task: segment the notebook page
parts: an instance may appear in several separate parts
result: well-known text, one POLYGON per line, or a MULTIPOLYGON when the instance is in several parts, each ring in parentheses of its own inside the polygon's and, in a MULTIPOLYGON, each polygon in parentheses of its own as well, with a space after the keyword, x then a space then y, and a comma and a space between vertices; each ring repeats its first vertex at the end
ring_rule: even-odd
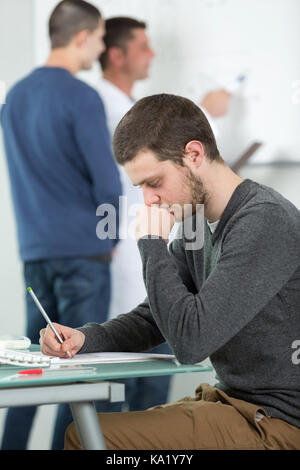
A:
MULTIPOLYGON (((92 353, 78 354, 71 358, 64 358, 54 357, 50 356, 51 365, 60 364, 75 364, 79 365, 83 364, 100 363, 126 362, 130 362, 152 360, 174 360, 176 356, 167 354, 136 353, 118 352, 101 352, 99 353, 92 353)), ((44 356, 40 351, 33 353, 35 354, 44 356)))

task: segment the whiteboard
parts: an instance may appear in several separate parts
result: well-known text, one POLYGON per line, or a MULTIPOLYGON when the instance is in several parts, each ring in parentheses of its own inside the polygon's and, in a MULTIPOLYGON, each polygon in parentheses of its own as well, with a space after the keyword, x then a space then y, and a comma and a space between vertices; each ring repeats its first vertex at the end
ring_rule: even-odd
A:
MULTIPOLYGON (((136 98, 156 93, 167 92, 189 97, 198 103, 207 91, 221 87, 230 89, 237 76, 243 74, 246 78, 231 100, 229 112, 225 117, 215 119, 220 152, 227 162, 231 163, 254 141, 261 140, 264 144, 250 162, 257 163, 284 161, 300 162, 300 32, 299 28, 300 0, 94 0, 93 4, 98 6, 105 18, 113 16, 129 16, 146 21, 151 44, 156 53, 149 78, 137 84, 134 91, 136 98)), ((35 63, 40 66, 45 60, 49 51, 47 24, 50 13, 58 2, 53 0, 35 0, 35 63)), ((79 74, 81 78, 94 86, 102 73, 96 64, 93 70, 79 74)))

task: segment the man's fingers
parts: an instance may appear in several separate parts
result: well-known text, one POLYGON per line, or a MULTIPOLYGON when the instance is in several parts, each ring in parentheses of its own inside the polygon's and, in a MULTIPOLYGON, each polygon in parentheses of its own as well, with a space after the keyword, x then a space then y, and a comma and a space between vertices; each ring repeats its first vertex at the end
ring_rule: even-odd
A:
POLYGON ((39 342, 42 347, 45 331, 46 333, 46 329, 45 328, 40 330, 40 335, 39 342))
POLYGON ((52 330, 48 325, 47 328, 40 331, 40 338, 41 350, 44 354, 56 356, 65 358, 69 357, 73 357, 81 348, 84 343, 85 339, 85 335, 81 332, 71 328, 61 325, 54 323, 55 328, 63 340, 61 344, 52 330))
POLYGON ((55 354, 61 351, 61 345, 55 335, 51 328, 50 329, 49 324, 46 329, 42 331, 41 339, 40 343, 49 350, 51 351, 51 354, 55 353, 55 354))
POLYGON ((62 350, 58 351, 54 351, 46 345, 44 344, 42 348, 42 353, 46 355, 59 357, 63 358, 68 357, 66 353, 63 351, 62 350))
POLYGON ((66 357, 73 357, 76 353, 78 349, 78 347, 76 350, 76 347, 71 340, 66 340, 68 341, 64 341, 64 342, 61 346, 61 348, 64 353, 66 357))
POLYGON ((167 241, 169 237, 170 232, 174 224, 175 218, 171 211, 169 206, 164 204, 165 205, 159 205, 143 206, 137 213, 135 224, 135 232, 137 241, 144 236, 149 235, 156 237, 158 236, 161 237, 167 241))

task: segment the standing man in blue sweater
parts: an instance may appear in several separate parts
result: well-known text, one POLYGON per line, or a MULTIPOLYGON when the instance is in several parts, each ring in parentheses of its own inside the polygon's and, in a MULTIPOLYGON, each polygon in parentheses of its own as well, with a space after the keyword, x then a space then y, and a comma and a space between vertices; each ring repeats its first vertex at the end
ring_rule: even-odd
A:
MULTIPOLYGON (((92 5, 84 1, 64 0, 57 5, 50 18, 49 29, 52 49, 45 66, 38 68, 12 88, 3 107, 1 117, 13 200, 16 217, 20 255, 24 265, 25 286, 31 285, 52 320, 64 323, 75 328, 88 321, 104 322, 107 318, 110 298, 110 263, 115 240, 98 238, 96 232, 99 219, 96 214, 97 207, 104 202, 115 206, 117 215, 121 185, 118 171, 111 152, 111 146, 103 104, 97 92, 74 76, 80 71, 89 69, 104 49, 103 36, 106 30, 100 12, 92 5)), ((2 445, 2 449, 25 449, 36 408, 13 408, 8 411, 2 445)), ((40 329, 44 327, 44 320, 28 295, 27 298, 27 335, 33 343, 38 343, 40 329)), ((62 404, 59 408, 54 435, 53 448, 63 448, 63 438, 66 426, 72 419, 69 407, 62 404)))

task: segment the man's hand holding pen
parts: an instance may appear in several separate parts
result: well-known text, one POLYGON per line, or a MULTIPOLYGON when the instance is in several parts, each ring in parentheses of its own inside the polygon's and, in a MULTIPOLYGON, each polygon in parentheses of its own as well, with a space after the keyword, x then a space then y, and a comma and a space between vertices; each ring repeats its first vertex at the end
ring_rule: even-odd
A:
POLYGON ((78 330, 54 323, 56 329, 64 340, 62 344, 60 344, 51 328, 48 326, 40 331, 40 338, 39 342, 41 346, 41 350, 43 354, 61 357, 63 358, 72 357, 81 349, 84 343, 85 339, 85 335, 78 330), (68 352, 71 352, 69 357, 68 352))

